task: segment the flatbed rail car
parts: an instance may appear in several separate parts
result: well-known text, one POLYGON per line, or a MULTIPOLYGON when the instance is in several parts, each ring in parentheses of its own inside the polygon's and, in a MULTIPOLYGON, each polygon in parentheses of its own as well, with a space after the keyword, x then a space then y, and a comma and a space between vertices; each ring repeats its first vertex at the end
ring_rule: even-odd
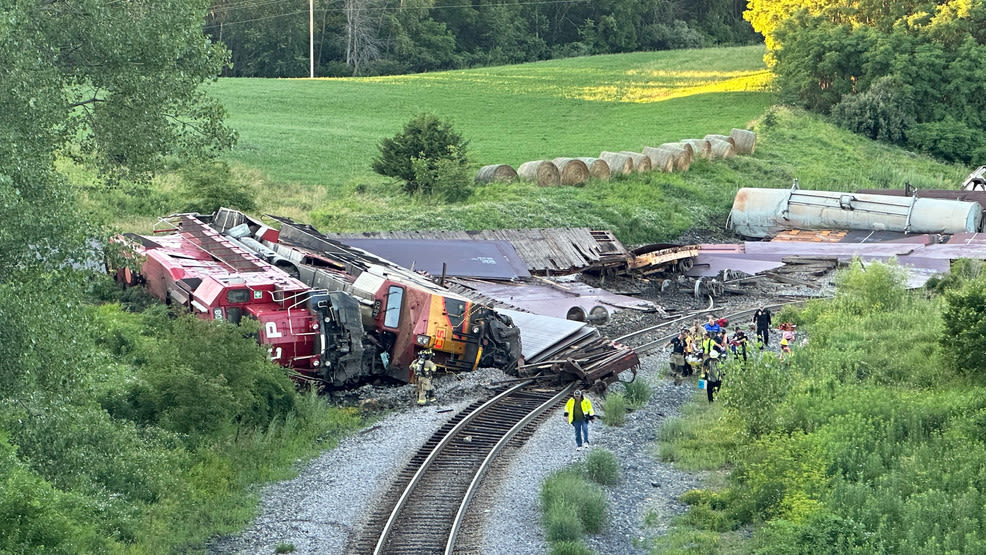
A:
MULTIPOLYGON (((298 320, 286 329, 276 328, 277 338, 266 332, 267 321, 262 320, 261 343, 272 345, 272 359, 299 372, 302 378, 334 388, 352 387, 379 377, 408 383, 412 378, 410 367, 420 349, 433 349, 438 365, 452 371, 467 371, 482 366, 496 366, 511 372, 521 358, 520 332, 507 317, 447 290, 417 274, 363 252, 338 243, 318 252, 279 243, 279 232, 239 212, 223 208, 214 215, 178 215, 164 219, 171 224, 169 239, 139 237, 138 253, 146 257, 140 273, 153 295, 166 301, 180 301, 202 317, 219 319, 223 312, 200 310, 198 275, 203 264, 221 267, 228 288, 246 278, 240 274, 254 265, 264 268, 269 278, 291 283, 291 302, 277 307, 298 320), (207 243, 198 238, 202 234, 211 237, 207 243), (162 249, 162 243, 177 245, 162 249)), ((256 287, 245 283, 240 285, 253 299, 256 287)), ((240 311, 243 315, 257 317, 252 310, 240 311)))

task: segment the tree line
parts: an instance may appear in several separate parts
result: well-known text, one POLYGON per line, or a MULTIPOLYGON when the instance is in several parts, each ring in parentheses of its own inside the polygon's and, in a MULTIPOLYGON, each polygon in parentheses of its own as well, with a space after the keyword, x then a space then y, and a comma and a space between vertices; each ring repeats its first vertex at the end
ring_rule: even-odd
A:
POLYGON ((204 29, 212 40, 225 44, 232 54, 232 64, 223 75, 241 77, 307 77, 310 71, 310 50, 313 50, 315 76, 340 76, 412 73, 480 66, 510 64, 573 56, 755 43, 762 39, 743 18, 744 0, 551 0, 534 2, 523 0, 315 0, 312 5, 296 1, 212 0, 204 29), (310 21, 314 30, 310 41, 310 21))
POLYGON ((947 161, 984 163, 986 156, 986 6, 983 2, 964 0, 907 0, 895 2, 865 1, 751 0, 745 16, 764 37, 781 99, 827 115, 846 128, 869 137, 927 153, 947 161))

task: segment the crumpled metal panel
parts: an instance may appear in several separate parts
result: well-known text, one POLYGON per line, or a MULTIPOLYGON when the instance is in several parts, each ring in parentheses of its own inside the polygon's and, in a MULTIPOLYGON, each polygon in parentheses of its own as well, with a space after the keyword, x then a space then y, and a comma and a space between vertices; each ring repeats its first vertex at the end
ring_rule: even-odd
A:
POLYGON ((603 306, 610 314, 622 309, 649 311, 661 310, 658 306, 646 300, 610 292, 573 281, 558 283, 516 283, 475 281, 458 279, 457 282, 503 304, 533 313, 564 319, 574 309, 581 309, 587 316, 595 306, 603 306))
POLYGON ((513 322, 521 331, 521 341, 524 360, 529 363, 538 360, 539 355, 549 350, 563 342, 573 342, 587 335, 595 334, 599 332, 584 323, 543 315, 498 308, 498 312, 512 318, 513 322))

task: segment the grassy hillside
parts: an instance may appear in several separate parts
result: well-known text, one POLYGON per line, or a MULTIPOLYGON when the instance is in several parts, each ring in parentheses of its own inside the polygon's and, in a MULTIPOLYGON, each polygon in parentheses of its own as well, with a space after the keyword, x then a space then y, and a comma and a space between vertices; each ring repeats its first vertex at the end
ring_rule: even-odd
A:
POLYGON ((229 123, 240 132, 240 144, 228 156, 239 179, 249 183, 262 211, 292 216, 327 230, 439 229, 582 226, 611 229, 625 242, 636 244, 673 240, 691 227, 721 228, 737 189, 745 186, 788 187, 796 177, 804 188, 843 189, 902 186, 905 181, 921 186, 953 186, 968 172, 967 168, 945 165, 848 134, 810 115, 771 106, 774 101, 760 46, 587 57, 512 66, 405 76, 352 79, 284 80, 223 79, 213 89, 230 110, 229 123), (596 156, 602 150, 626 150, 745 127, 759 132, 756 154, 720 162, 698 162, 685 174, 649 174, 571 188, 540 188, 527 184, 481 186, 462 204, 433 206, 431 199, 406 198, 396 185, 369 170, 380 139, 395 135, 413 115, 427 111, 449 119, 469 141, 475 164, 507 163, 516 167, 523 161, 561 156, 596 156))
POLYGON ((458 130, 470 141, 474 160, 480 165, 499 163, 516 165, 529 160, 567 156, 595 156, 602 150, 640 150, 642 146, 744 126, 762 113, 772 100, 763 90, 769 76, 762 61, 763 47, 748 47, 585 57, 519 65, 403 76, 302 80, 222 79, 214 87, 214 92, 229 109, 228 123, 240 132, 240 143, 229 159, 262 170, 272 181, 326 186, 331 192, 343 186, 382 181, 369 169, 380 139, 394 135, 415 114, 429 111, 452 120, 458 130))
MULTIPOLYGON (((222 79, 212 90, 228 106, 228 123, 239 131, 240 143, 226 158, 233 168, 231 182, 256 199, 256 212, 286 215, 331 232, 404 229, 471 229, 587 226, 611 230, 628 245, 675 240, 690 228, 722 228, 735 193, 741 186, 788 187, 798 178, 802 187, 839 190, 902 186, 905 181, 923 187, 955 187, 970 168, 947 165, 855 136, 799 111, 776 107, 760 46, 587 57, 472 70, 390 77, 302 80, 222 79), (523 183, 477 186, 468 200, 450 205, 403 194, 398 184, 370 171, 381 139, 394 136, 413 115, 428 111, 450 120, 468 141, 475 166, 503 162, 517 167, 524 161, 562 156, 597 156, 601 150, 630 150, 742 127, 758 131, 756 154, 725 161, 695 163, 687 173, 634 175, 577 187, 542 188, 523 183)), ((150 191, 88 193, 93 205, 125 228, 146 231, 161 214, 194 209, 188 202, 199 186, 177 174, 159 179, 150 191)))

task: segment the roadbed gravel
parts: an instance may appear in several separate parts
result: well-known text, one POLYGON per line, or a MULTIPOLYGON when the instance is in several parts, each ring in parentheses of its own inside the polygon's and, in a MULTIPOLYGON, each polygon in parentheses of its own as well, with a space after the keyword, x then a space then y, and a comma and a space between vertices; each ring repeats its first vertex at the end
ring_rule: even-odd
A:
MULTIPOLYGON (((390 395, 406 407, 391 413, 300 467, 297 478, 265 486, 260 493, 259 516, 240 534, 211 540, 207 552, 217 554, 272 554, 280 546, 292 545, 298 554, 341 554, 390 482, 415 452, 444 422, 499 382, 510 378, 495 370, 482 370, 465 375, 439 377, 436 386, 440 404, 426 407, 412 406, 410 386, 391 388, 390 395)), ((596 553, 619 554, 647 553, 640 540, 666 532, 668 519, 686 510, 679 498, 683 492, 700 486, 701 475, 681 472, 658 460, 655 453, 656 430, 668 419, 677 416, 682 405, 692 400, 705 401, 693 384, 673 385, 666 377, 666 355, 660 354, 643 359, 638 377, 652 385, 653 394, 647 405, 628 414, 625 427, 613 427, 594 422, 590 432, 592 448, 612 450, 621 464, 622 481, 608 489, 610 525, 602 534, 586 537, 586 542, 596 553), (648 513, 654 514, 652 527, 643 525, 648 513)), ((573 431, 558 408, 534 433, 503 470, 492 476, 483 496, 482 552, 489 554, 545 553, 548 548, 541 525, 538 496, 543 479, 550 473, 585 458, 589 452, 576 450, 573 431)), ((602 398, 591 398, 601 408, 602 398)))

